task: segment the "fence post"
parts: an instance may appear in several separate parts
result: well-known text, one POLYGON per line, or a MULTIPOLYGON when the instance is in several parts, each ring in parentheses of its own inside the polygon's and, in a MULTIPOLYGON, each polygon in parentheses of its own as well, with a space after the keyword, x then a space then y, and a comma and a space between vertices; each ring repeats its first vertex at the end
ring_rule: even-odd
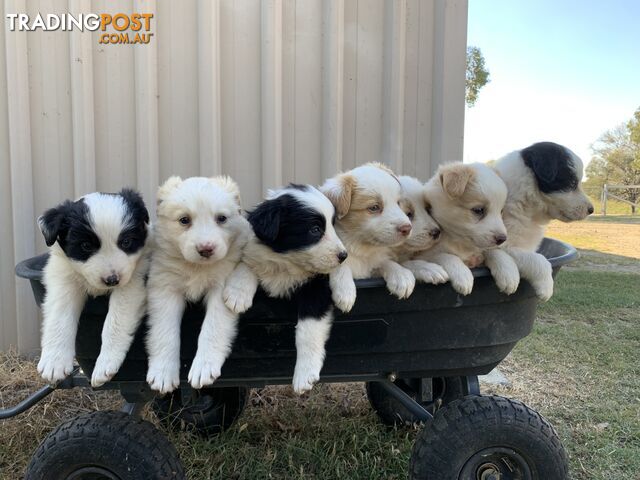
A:
POLYGON ((604 184, 603 188, 602 199, 602 215, 606 217, 606 209, 608 193, 608 189, 607 184, 604 184))

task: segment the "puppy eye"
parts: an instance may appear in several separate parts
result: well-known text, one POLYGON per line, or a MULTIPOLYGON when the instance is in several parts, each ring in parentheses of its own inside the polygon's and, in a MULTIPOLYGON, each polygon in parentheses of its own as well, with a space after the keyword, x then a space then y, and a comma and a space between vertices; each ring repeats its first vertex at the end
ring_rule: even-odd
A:
POLYGON ((475 207, 471 209, 474 214, 479 217, 484 217, 485 215, 485 208, 483 207, 475 207))
POLYGON ((228 217, 224 215, 218 215, 216 218, 217 223, 220 224, 225 224, 228 219, 228 217))
POLYGON ((431 205, 426 205, 425 208, 426 212, 430 215, 431 215, 432 209, 431 205))
POLYGON ((94 250, 93 245, 89 242, 85 241, 80 244, 80 248, 85 252, 90 252, 94 250))
POLYGON ((407 217, 411 220, 414 218, 414 213, 410 211, 406 213, 407 217))
POLYGON ((316 225, 312 227, 311 226, 310 233, 314 235, 319 235, 322 233, 322 229, 318 226, 316 225))
POLYGON ((120 242, 120 246, 125 249, 131 247, 132 241, 130 238, 125 238, 120 242))
POLYGON ((190 225, 191 221, 191 218, 188 216, 184 216, 179 219, 179 223, 185 226, 190 225))
POLYGON ((378 203, 367 208, 368 211, 374 213, 380 212, 381 210, 380 205, 379 207, 378 203))

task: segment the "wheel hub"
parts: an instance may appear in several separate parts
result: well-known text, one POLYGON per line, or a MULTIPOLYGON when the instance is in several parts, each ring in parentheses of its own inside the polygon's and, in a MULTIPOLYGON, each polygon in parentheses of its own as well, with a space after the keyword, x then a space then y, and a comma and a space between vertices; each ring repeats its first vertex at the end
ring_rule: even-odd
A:
POLYGON ((482 450, 473 455, 465 464, 459 476, 459 480, 473 479, 478 480, 532 480, 533 476, 532 471, 528 463, 522 455, 511 448, 503 447, 492 447, 482 450))
POLYGON ((121 480, 119 476, 115 475, 114 473, 107 469, 102 467, 96 466, 86 466, 74 471, 69 475, 68 475, 66 480, 121 480))

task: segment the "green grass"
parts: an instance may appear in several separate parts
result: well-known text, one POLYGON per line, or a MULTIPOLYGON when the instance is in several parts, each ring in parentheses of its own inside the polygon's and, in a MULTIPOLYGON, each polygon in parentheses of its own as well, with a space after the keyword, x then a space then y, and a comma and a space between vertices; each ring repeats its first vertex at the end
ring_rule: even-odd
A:
POLYGON ((512 373, 515 379, 513 388, 500 392, 522 398, 541 411, 556 427, 570 455, 573 479, 639 479, 640 473, 640 275, 603 272, 570 271, 561 273, 556 284, 556 292, 552 300, 539 310, 539 319, 531 335, 519 343, 508 362, 508 366, 518 370, 512 373))

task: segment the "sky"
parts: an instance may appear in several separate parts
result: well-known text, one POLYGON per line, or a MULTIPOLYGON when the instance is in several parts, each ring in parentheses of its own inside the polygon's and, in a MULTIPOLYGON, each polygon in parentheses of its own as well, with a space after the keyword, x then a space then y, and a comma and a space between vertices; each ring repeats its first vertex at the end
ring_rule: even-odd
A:
POLYGON ((490 73, 490 82, 481 90, 476 105, 466 110, 464 153, 465 162, 486 161, 541 140, 554 141, 568 146, 586 162, 592 158, 591 146, 602 133, 629 119, 640 105, 640 1, 634 0, 469 0, 468 43, 481 49, 490 73))

